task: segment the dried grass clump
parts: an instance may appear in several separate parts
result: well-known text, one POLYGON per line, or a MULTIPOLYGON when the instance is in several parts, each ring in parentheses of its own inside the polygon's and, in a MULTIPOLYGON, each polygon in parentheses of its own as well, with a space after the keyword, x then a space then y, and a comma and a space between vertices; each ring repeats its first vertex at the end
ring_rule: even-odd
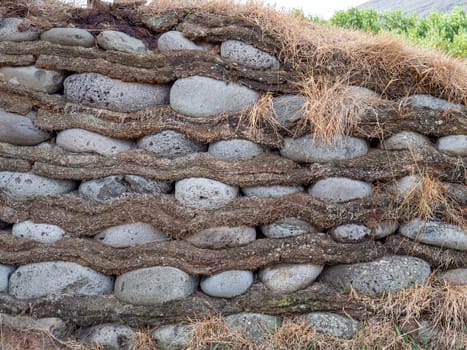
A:
POLYGON ((149 331, 138 331, 132 343, 132 345, 131 350, 153 350, 157 349, 156 344, 151 335, 149 331))

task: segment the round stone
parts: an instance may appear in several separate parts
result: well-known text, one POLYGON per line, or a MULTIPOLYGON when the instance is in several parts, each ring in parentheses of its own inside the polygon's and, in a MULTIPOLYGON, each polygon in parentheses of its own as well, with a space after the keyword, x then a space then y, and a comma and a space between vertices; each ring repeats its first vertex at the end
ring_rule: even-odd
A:
POLYGON ((174 50, 199 50, 201 51, 206 49, 202 46, 198 45, 184 36, 182 32, 176 31, 169 31, 162 34, 159 38, 157 44, 158 49, 162 52, 174 50))
POLYGON ((15 271, 15 267, 10 265, 4 265, 0 264, 0 293, 3 293, 8 292, 9 280, 11 274, 15 271))
POLYGON ((303 117, 303 108, 306 101, 305 97, 298 95, 285 95, 273 98, 272 108, 275 116, 276 120, 282 124, 290 124, 295 122, 299 120, 303 117))
POLYGON ((62 239, 66 236, 66 232, 61 228, 59 226, 46 224, 35 223, 30 220, 14 224, 12 228, 12 235, 32 240, 43 243, 52 243, 58 241, 62 239))
POLYGON ((352 339, 358 331, 359 322, 346 317, 341 316, 337 314, 326 312, 313 312, 301 316, 300 318, 309 324, 315 329, 319 332, 327 334, 336 337, 347 339, 352 339))
POLYGON ((258 101, 259 97, 258 92, 236 83, 230 83, 206 77, 198 76, 192 76, 187 78, 179 79, 173 84, 170 93, 170 105, 176 111, 183 114, 196 117, 200 117, 215 116, 222 113, 236 113, 241 111, 245 108, 254 104, 258 101))
POLYGON ((455 104, 451 103, 446 100, 429 95, 425 94, 417 94, 400 99, 401 103, 409 106, 415 108, 427 108, 435 110, 456 110, 461 112, 465 112, 466 108, 459 104, 455 104))
POLYGON ((127 224, 111 227, 101 232, 95 236, 95 239, 102 243, 116 248, 120 248, 143 244, 153 242, 169 241, 171 238, 161 231, 155 229, 152 225, 140 222, 127 224))
POLYGON ((171 192, 172 188, 171 183, 160 181, 148 179, 140 176, 132 175, 126 175, 123 180, 127 183, 128 191, 141 194, 160 194, 164 193, 165 194, 171 192))
POLYGON ((91 269, 71 262, 41 262, 20 266, 10 277, 9 293, 17 298, 22 299, 34 298, 55 295, 62 295, 87 296, 107 294, 111 293, 113 288, 113 278, 102 274, 91 269))
POLYGON ((333 239, 339 242, 347 243, 360 242, 371 234, 371 230, 364 225, 350 224, 338 226, 333 228, 329 232, 333 239))
POLYGON ((303 192, 304 188, 301 186, 283 186, 278 185, 274 186, 260 186, 246 187, 241 189, 245 196, 251 197, 268 198, 272 198, 279 197, 299 192, 303 192))
POLYGON ((19 28, 22 23, 25 19, 17 18, 4 18, 0 20, 0 41, 13 41, 17 42, 24 41, 32 41, 38 39, 40 33, 28 30, 24 31, 20 31, 19 28))
POLYGON ((221 43, 221 57, 235 63, 254 69, 265 69, 278 70, 280 67, 280 63, 276 58, 269 54, 241 41, 233 40, 229 40, 221 43))
POLYGON ((41 34, 41 40, 50 42, 61 45, 70 46, 94 47, 95 43, 94 37, 91 33, 84 29, 76 28, 53 28, 46 31, 41 34))
POLYGON ((442 137, 438 139, 437 146, 438 150, 451 156, 455 156, 466 157, 467 155, 467 135, 449 135, 451 136, 442 137))
POLYGON ((79 343, 101 347, 112 350, 130 350, 136 337, 136 332, 130 328, 126 326, 115 324, 102 324, 86 329, 80 330, 77 336, 77 339, 79 343))
POLYGON ((193 153, 204 152, 207 150, 207 146, 201 143, 193 141, 182 134, 171 130, 167 130, 156 134, 144 137, 137 142, 138 147, 153 153, 159 157, 172 159, 188 155, 193 153))
POLYGON ((217 209, 226 205, 238 197, 239 188, 235 186, 231 186, 218 181, 205 178, 189 178, 179 181, 175 185, 175 198, 183 205, 191 208, 200 209, 217 209))
POLYGON ((268 225, 264 225, 260 227, 261 231, 266 237, 273 238, 280 238, 291 237, 311 233, 316 233, 320 231, 314 226, 302 220, 295 218, 286 218, 268 225))
POLYGON ((281 323, 281 319, 275 316, 257 313, 239 313, 226 316, 224 319, 227 326, 245 335, 256 343, 260 343, 280 328, 281 323))
POLYGON ((439 280, 449 284, 460 285, 467 285, 467 268, 457 268, 459 269, 454 269, 446 271, 441 273, 438 277, 439 280))
POLYGON ((193 330, 190 325, 185 325, 182 324, 178 325, 167 325, 157 328, 152 334, 152 338, 156 341, 158 348, 156 349, 167 350, 180 350, 185 349, 188 347, 191 340, 193 330))
POLYGON ((186 238, 186 240, 196 247, 210 249, 218 249, 242 246, 248 244, 256 239, 256 232, 255 228, 245 226, 233 227, 216 227, 200 231, 186 238))
POLYGON ((430 140, 425 136, 415 132, 404 131, 394 135, 390 137, 382 143, 382 148, 389 150, 402 150, 406 149, 411 150, 425 149, 433 146, 430 140))
POLYGON ((260 280, 264 283, 267 288, 279 293, 291 293, 309 286, 320 274, 323 269, 323 266, 311 264, 281 264, 260 270, 259 275, 260 280))
POLYGON ((112 50, 124 52, 137 55, 145 53, 146 50, 143 41, 132 37, 124 33, 116 31, 110 30, 103 30, 97 37, 97 42, 100 47, 106 50, 112 50))
POLYGON ((335 203, 343 203, 348 201, 370 197, 373 191, 373 186, 365 182, 350 179, 342 177, 336 177, 332 178, 329 178, 318 181, 317 183, 310 187, 308 191, 310 195, 323 201, 329 201, 335 203))
POLYGON ((347 136, 343 136, 340 140, 330 144, 327 144, 322 141, 315 140, 309 135, 298 138, 285 138, 283 147, 280 151, 281 155, 298 162, 328 162, 338 160, 344 160, 353 159, 364 155, 368 153, 368 143, 364 140, 347 136))
POLYGON ((123 181, 123 177, 119 176, 112 176, 101 179, 88 181, 84 181, 80 184, 79 189, 79 194, 84 198, 92 201, 101 202, 118 198, 124 194, 127 189, 126 185, 123 181))
POLYGON ((0 142, 3 142, 20 146, 33 146, 49 139, 51 135, 47 132, 45 132, 35 127, 33 123, 36 113, 32 112, 25 116, 7 112, 0 108, 0 142))
POLYGON ((206 294, 214 297, 231 298, 243 294, 250 288, 253 283, 254 278, 253 276, 253 272, 247 271, 231 270, 233 271, 227 271, 203 278, 200 283, 201 290, 206 294))
POLYGON ((64 73, 62 72, 38 68, 34 66, 25 66, 23 67, 6 67, 0 68, 0 75, 3 76, 3 80, 11 84, 15 84, 24 86, 33 90, 50 94, 55 93, 62 88, 62 85, 64 77, 64 73))
POLYGON ((190 296, 196 290, 198 283, 198 279, 174 267, 165 266, 163 267, 153 267, 140 269, 128 272, 116 278, 114 293, 116 297, 124 302, 137 305, 148 305, 157 304, 190 296))
POLYGON ((234 139, 232 140, 220 141, 212 143, 209 146, 208 152, 216 159, 224 161, 232 162, 251 159, 263 153, 264 153, 262 147, 257 144, 250 141, 238 139, 234 139))

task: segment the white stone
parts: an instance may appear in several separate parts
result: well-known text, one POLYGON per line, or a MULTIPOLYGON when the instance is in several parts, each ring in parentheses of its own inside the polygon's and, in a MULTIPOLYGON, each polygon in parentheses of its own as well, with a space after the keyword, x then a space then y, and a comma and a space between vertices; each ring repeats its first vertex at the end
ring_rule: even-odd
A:
POLYGON ((346 317, 341 316, 337 314, 326 312, 314 312, 308 314, 302 315, 300 318, 311 325, 315 329, 319 332, 327 334, 332 336, 346 339, 350 339, 354 337, 358 330, 359 322, 346 317))
POLYGON ((95 43, 95 39, 93 35, 85 29, 75 28, 53 28, 46 31, 41 34, 41 40, 47 41, 52 43, 61 45, 70 46, 94 47, 95 43))
POLYGON ((215 116, 222 113, 234 113, 242 111, 243 109, 256 103, 259 98, 258 92, 236 83, 230 83, 206 77, 198 76, 192 76, 190 77, 177 80, 173 85, 170 92, 170 105, 176 111, 183 114, 196 117, 200 117, 215 116))
POLYGON ((260 227, 261 231, 266 237, 273 238, 280 238, 291 237, 311 233, 315 233, 319 232, 318 228, 302 220, 295 218, 285 218, 268 225, 264 225, 260 227))
POLYGON ((119 112, 133 112, 147 108, 168 103, 170 89, 168 85, 161 85, 137 83, 126 82, 114 79, 95 73, 83 73, 81 74, 74 74, 68 77, 64 81, 64 95, 66 99, 72 102, 86 105, 92 107, 106 109, 119 112))
POLYGON ((55 225, 35 223, 30 220, 14 224, 12 228, 12 235, 36 241, 42 243, 52 243, 58 241, 62 239, 66 236, 66 232, 60 227, 55 225))
POLYGON ((163 267, 153 267, 140 269, 128 272, 116 278, 114 293, 116 297, 124 302, 137 305, 148 305, 157 304, 190 296, 195 291, 198 284, 198 279, 174 267, 165 266, 163 267))
POLYGON ((251 197, 268 198, 272 198, 284 196, 290 194, 304 191, 304 188, 301 186, 283 186, 277 185, 275 186, 258 186, 246 187, 242 188, 242 191, 246 196, 251 197))
POLYGON ((0 20, 0 41, 13 41, 17 42, 24 41, 30 41, 37 40, 39 36, 39 33, 30 30, 22 31, 19 30, 19 26, 23 21, 23 19, 17 18, 4 18, 0 20))
POLYGON ((11 274, 15 271, 15 267, 10 265, 4 265, 0 264, 0 293, 3 293, 8 292, 9 278, 11 274))
POLYGON ((202 248, 215 249, 219 249, 231 247, 236 247, 245 245, 255 240, 256 238, 256 232, 255 228, 246 226, 230 227, 223 226, 221 227, 216 227, 203 230, 187 237, 186 240, 195 246, 202 248))
POLYGON ((402 235, 423 243, 436 246, 464 251, 467 251, 467 232, 465 231, 459 226, 444 223, 436 221, 426 221, 419 218, 415 218, 409 222, 402 224, 399 228, 399 233, 402 235))
POLYGON ((358 242, 362 240, 371 234, 371 230, 364 225, 350 224, 342 225, 331 229, 330 233, 334 240, 345 243, 358 242))
POLYGON ((159 38, 157 44, 157 48, 162 52, 173 50, 196 50, 203 51, 206 49, 202 46, 198 45, 184 36, 182 32, 176 31, 169 31, 162 34, 159 38))
POLYGON ((102 243, 113 247, 120 248, 143 244, 153 242, 167 241, 171 239, 169 236, 153 227, 152 225, 140 222, 127 224, 111 227, 101 232, 95 236, 95 239, 102 243))
POLYGON ((253 273, 249 271, 232 270, 219 273, 209 276, 203 278, 200 283, 201 290, 206 294, 214 297, 231 298, 245 293, 251 286, 254 280, 253 273))
POLYGON ((207 150, 207 146, 201 143, 193 141, 182 134, 171 130, 166 130, 153 135, 145 136, 136 143, 138 147, 153 153, 159 157, 172 159, 188 155, 193 153, 204 152, 207 150))
POLYGON ((402 131, 390 137, 382 143, 382 148, 389 150, 402 150, 406 149, 415 151, 421 149, 425 149, 433 146, 430 140, 426 136, 419 134, 415 132, 406 131, 402 131))
POLYGON ((89 296, 107 294, 111 293, 113 286, 113 278, 97 272, 89 268, 70 262, 62 262, 48 262, 36 263, 20 266, 10 277, 9 293, 17 298, 22 299, 34 298, 55 295, 89 296))
POLYGON ((224 161, 232 162, 251 159, 263 153, 264 153, 262 147, 257 144, 250 141, 238 139, 231 139, 233 140, 218 141, 210 144, 209 147, 208 152, 216 159, 224 161))
POLYGON ((308 191, 310 195, 323 201, 329 201, 335 203, 341 203, 353 200, 365 198, 371 196, 373 191, 373 186, 365 182, 350 179, 342 177, 334 177, 321 180, 310 187, 308 191))
POLYGON ((225 184, 221 182, 205 178, 189 178, 179 181, 175 185, 175 198, 183 205, 191 208, 211 210, 212 209, 217 209, 224 206, 238 197, 239 189, 238 187, 225 184))
POLYGON ((152 338, 156 341, 158 350, 182 350, 187 348, 191 340, 193 330, 190 325, 185 325, 181 324, 179 325, 167 325, 157 328, 152 334, 152 338))
POLYGON ((237 40, 229 40, 221 43, 221 57, 238 64, 254 69, 266 69, 277 70, 281 67, 279 61, 271 55, 263 51, 257 49, 253 46, 237 40))
POLYGON ((77 338, 78 342, 88 345, 92 345, 100 347, 104 347, 109 350, 129 350, 133 348, 133 344, 136 337, 136 332, 129 327, 117 324, 102 324, 87 329, 81 330, 78 334, 77 338))
POLYGON ((323 266, 311 264, 279 264, 259 271, 259 278, 265 285, 268 288, 275 292, 282 293, 291 293, 309 286, 320 274, 323 269, 323 266))
POLYGON ((115 31, 111 30, 103 30, 97 37, 97 42, 100 47, 106 50, 112 50, 124 52, 137 55, 142 54, 146 51, 144 43, 140 40, 132 37, 122 32, 115 31))
POLYGON ((449 135, 451 136, 442 137, 438 139, 437 146, 438 150, 451 156, 459 156, 463 157, 467 156, 467 135, 449 135))
POLYGON ((118 198, 124 194, 127 190, 126 184, 124 182, 122 176, 110 176, 105 178, 94 180, 88 181, 84 181, 80 184, 79 189, 79 194, 84 198, 93 201, 100 202, 104 202, 108 200, 112 200, 118 198))
POLYGON ((132 143, 129 141, 117 139, 82 129, 78 129, 74 128, 61 131, 57 134, 56 143, 66 150, 73 152, 94 152, 102 155, 109 156, 132 149, 132 143))
POLYGON ((76 184, 74 181, 62 180, 57 180, 44 177, 30 173, 8 172, 0 172, 0 190, 2 191, 14 199, 19 200, 30 200, 38 197, 45 196, 62 194, 70 192, 76 188, 76 184))
POLYGON ((343 136, 340 140, 330 144, 321 141, 315 140, 309 135, 298 138, 285 138, 283 147, 280 151, 281 155, 287 158, 300 162, 327 162, 337 160, 344 160, 353 159, 364 155, 368 153, 368 145, 366 141, 355 137, 343 136))
POLYGON ((34 90, 50 94, 54 93, 61 89, 64 77, 63 72, 43 69, 32 66, 26 66, 22 67, 6 67, 0 68, 0 76, 5 81, 12 84, 15 84, 24 86, 34 90))
POLYGON ((39 129, 34 126, 33 123, 36 113, 32 112, 25 116, 14 113, 9 113, 0 108, 0 142, 3 142, 20 146, 31 146, 36 145, 50 138, 50 134, 39 129))

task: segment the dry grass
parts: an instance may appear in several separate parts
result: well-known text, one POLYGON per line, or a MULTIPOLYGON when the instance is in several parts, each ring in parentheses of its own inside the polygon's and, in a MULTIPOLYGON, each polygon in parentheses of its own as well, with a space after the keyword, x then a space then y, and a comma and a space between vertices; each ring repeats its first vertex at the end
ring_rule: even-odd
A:
POLYGON ((151 335, 150 331, 137 331, 136 336, 132 345, 131 350, 151 350, 156 349, 156 344, 151 335))

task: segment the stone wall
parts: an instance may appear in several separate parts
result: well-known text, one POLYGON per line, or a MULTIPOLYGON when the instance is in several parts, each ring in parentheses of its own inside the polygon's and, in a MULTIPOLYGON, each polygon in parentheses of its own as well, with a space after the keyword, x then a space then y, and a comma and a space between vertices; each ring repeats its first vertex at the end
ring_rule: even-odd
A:
POLYGON ((157 41, 157 47, 121 31, 77 28, 52 28, 42 32, 18 30, 22 18, 0 19, 0 311, 10 315, 25 314, 41 319, 51 316, 84 328, 78 336, 85 342, 108 341, 116 334, 131 338, 135 331, 127 327, 104 324, 122 322, 129 326, 162 325, 155 333, 156 339, 189 334, 190 329, 175 322, 222 312, 234 327, 263 323, 273 330, 284 313, 299 313, 314 326, 328 333, 338 323, 337 336, 352 337, 359 323, 377 311, 347 296, 350 289, 375 297, 425 283, 434 269, 451 282, 466 285, 467 234, 461 222, 447 222, 452 207, 464 220, 466 207, 465 164, 467 158, 466 107, 427 94, 383 101, 379 93, 357 86, 348 87, 357 98, 370 99, 375 108, 361 115, 357 126, 331 144, 316 138, 301 123, 306 100, 294 84, 294 71, 281 63, 265 45, 250 45, 232 32, 233 37, 198 35, 188 20, 157 27, 158 16, 145 23, 157 41), (435 202, 431 219, 409 215, 406 200, 414 193, 426 191, 426 176, 435 177, 445 201, 435 202), (260 120, 252 126, 249 114, 268 92, 273 94, 271 105, 262 112, 273 114, 275 123, 260 120))

